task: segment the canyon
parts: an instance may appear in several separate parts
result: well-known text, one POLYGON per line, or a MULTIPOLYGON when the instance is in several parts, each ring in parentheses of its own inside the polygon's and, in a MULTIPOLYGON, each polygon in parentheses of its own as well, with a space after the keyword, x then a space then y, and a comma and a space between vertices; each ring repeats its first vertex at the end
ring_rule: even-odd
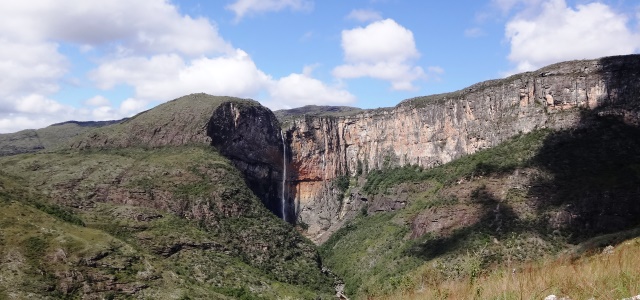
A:
POLYGON ((393 210, 404 206, 402 196, 391 199, 374 199, 379 196, 364 195, 353 189, 347 194, 341 194, 335 183, 336 178, 364 174, 372 170, 412 165, 428 168, 444 164, 458 158, 496 145, 513 136, 545 128, 557 130, 582 126, 584 111, 592 111, 598 114, 619 116, 626 123, 637 125, 639 120, 640 70, 640 55, 614 57, 558 63, 536 71, 514 75, 507 78, 482 82, 456 92, 408 99, 391 108, 351 111, 343 115, 301 114, 281 120, 288 146, 289 168, 288 180, 289 200, 293 205, 298 222, 305 224, 307 237, 320 244, 334 231, 366 205, 370 209, 393 210))
POLYGON ((557 130, 582 126, 584 111, 617 116, 630 125, 639 123, 640 55, 628 55, 558 63, 535 71, 513 75, 506 78, 481 82, 455 92, 407 99, 394 107, 373 109, 312 106, 272 112, 254 100, 220 97, 214 106, 205 94, 195 94, 174 100, 127 120, 78 126, 74 123, 53 125, 44 129, 0 135, 0 149, 7 155, 65 148, 77 149, 175 146, 196 144, 212 146, 233 162, 243 175, 247 184, 271 212, 290 223, 301 225, 304 234, 314 242, 321 243, 364 208, 371 212, 396 210, 406 206, 406 198, 400 190, 392 197, 369 195, 360 191, 365 175, 374 170, 412 165, 427 168, 438 166, 472 153, 495 146, 511 137, 544 128, 557 130), (338 186, 337 181, 351 178, 348 192, 338 186), (64 137, 50 134, 64 131, 64 137))
MULTIPOLYGON (((401 277, 420 282, 407 276, 425 266, 433 266, 436 273, 451 279, 476 273, 474 268, 507 259, 521 262, 540 257, 602 234, 623 232, 637 227, 638 167, 638 126, 640 122, 640 54, 559 63, 534 71, 482 82, 455 92, 408 99, 393 107, 373 109, 312 106, 274 112, 250 99, 194 94, 172 100, 128 119, 102 123, 71 122, 0 136, 0 202, 9 214, 27 217, 19 222, 41 224, 20 235, 21 227, 5 223, 8 241, 0 250, 8 253, 0 262, 13 283, 26 282, 30 277, 13 269, 29 270, 44 287, 24 285, 16 293, 44 293, 54 290, 62 295, 158 295, 175 288, 183 296, 258 294, 270 299, 292 290, 292 297, 329 297, 334 288, 355 296, 371 295, 369 288, 378 287, 383 291, 401 277), (79 251, 66 241, 83 234, 87 228, 103 242, 95 244, 89 236, 76 242, 91 251, 79 251), (55 235, 39 233, 47 227, 58 228, 55 235), (165 269, 176 274, 163 279, 165 269), (463 259, 474 262, 465 270, 463 259), (469 257, 469 251, 479 251, 477 257, 469 257), (59 257, 49 263, 43 257, 59 257)), ((13 291, 14 284, 5 284, 0 291, 13 291)))

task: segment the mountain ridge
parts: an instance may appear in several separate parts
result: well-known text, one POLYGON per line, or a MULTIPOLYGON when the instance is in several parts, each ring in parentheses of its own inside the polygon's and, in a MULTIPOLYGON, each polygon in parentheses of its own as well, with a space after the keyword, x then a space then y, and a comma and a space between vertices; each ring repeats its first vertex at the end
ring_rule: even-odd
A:
POLYGON ((637 226, 639 173, 637 148, 640 99, 640 54, 561 63, 503 79, 482 82, 455 92, 408 99, 393 107, 368 110, 354 108, 309 106, 275 114, 254 100, 195 94, 176 99, 121 122, 85 131, 81 124, 65 123, 77 130, 38 152, 0 157, 0 205, 40 224, 23 232, 11 222, 0 224, 11 236, 0 244, 0 271, 10 275, 18 266, 30 274, 16 273, 11 284, 0 285, 0 295, 44 295, 49 290, 65 297, 103 298, 118 295, 152 297, 169 293, 162 286, 176 290, 176 297, 275 298, 290 290, 289 297, 327 297, 340 282, 325 265, 345 280, 347 294, 356 298, 404 293, 426 283, 438 288, 447 280, 474 280, 500 263, 519 263, 542 258, 604 234, 622 233, 637 226), (75 243, 64 242, 87 227, 111 248, 92 248, 83 236, 75 243), (63 257, 74 258, 62 269, 63 257), (320 252, 302 234, 321 246, 320 252), (25 282, 32 274, 36 285, 25 282), (37 257, 57 258, 46 262, 37 257))

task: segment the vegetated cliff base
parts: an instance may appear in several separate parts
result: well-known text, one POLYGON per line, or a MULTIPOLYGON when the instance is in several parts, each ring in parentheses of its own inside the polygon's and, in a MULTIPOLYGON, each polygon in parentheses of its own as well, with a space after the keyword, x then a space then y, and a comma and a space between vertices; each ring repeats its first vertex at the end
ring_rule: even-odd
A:
MULTIPOLYGON (((266 209, 251 188, 252 176, 260 176, 259 187, 269 192, 269 177, 281 178, 282 144, 274 114, 253 101, 196 94, 174 100, 118 124, 90 131, 70 142, 71 147, 56 151, 0 157, 0 231, 0 298, 67 298, 216 299, 332 298, 334 279, 322 269, 319 255, 313 244, 266 209), (238 161, 258 165, 243 168, 238 161)), ((273 196, 262 194, 266 199, 273 196)))
MULTIPOLYGON (((637 124, 640 89, 640 55, 630 55, 593 60, 565 62, 549 66, 537 71, 514 75, 505 79, 486 81, 453 93, 409 99, 392 108, 369 110, 344 116, 300 116, 287 121, 284 126, 290 149, 289 189, 291 201, 295 203, 299 222, 308 225, 307 235, 318 243, 327 239, 326 231, 331 232, 342 225, 345 218, 352 216, 365 204, 376 205, 369 195, 353 194, 349 199, 334 181, 341 176, 353 176, 368 173, 372 170, 409 165, 431 168, 471 153, 494 146, 519 133, 527 133, 537 129, 548 128, 555 130, 573 128, 581 123, 581 111, 591 110, 603 115, 616 115, 629 124, 637 124)), ((405 204, 402 200, 382 205, 398 208, 405 204)))
POLYGON ((624 116, 601 115, 596 111, 585 111, 578 127, 555 131, 548 129, 537 130, 511 138, 498 145, 429 169, 412 166, 375 170, 366 175, 366 182, 360 191, 374 201, 393 202, 400 197, 405 204, 400 208, 370 203, 361 210, 356 218, 334 233, 321 247, 321 253, 326 265, 345 280, 347 294, 356 299, 384 298, 397 299, 423 299, 460 298, 499 299, 542 298, 550 294, 568 296, 572 299, 621 299, 640 294, 640 276, 628 270, 640 267, 632 254, 614 261, 606 257, 587 257, 640 235, 640 187, 640 128, 624 122, 624 116), (576 258, 607 268, 605 275, 596 270, 582 269, 576 258), (546 268, 537 266, 544 263, 549 268, 550 276, 545 276, 546 268), (551 263, 559 257, 561 262, 551 263))

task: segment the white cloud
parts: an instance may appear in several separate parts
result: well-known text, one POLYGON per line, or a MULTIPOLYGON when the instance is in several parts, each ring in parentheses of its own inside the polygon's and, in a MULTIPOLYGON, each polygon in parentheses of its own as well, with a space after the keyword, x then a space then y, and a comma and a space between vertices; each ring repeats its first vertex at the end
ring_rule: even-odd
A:
POLYGON ((89 76, 102 88, 108 89, 120 84, 126 84, 134 87, 136 99, 148 101, 172 99, 187 94, 201 92, 217 95, 229 95, 233 96, 255 98, 266 92, 270 97, 264 102, 268 107, 275 108, 291 107, 309 104, 340 104, 351 103, 355 101, 355 96, 338 87, 329 86, 317 79, 313 78, 311 74, 316 65, 305 66, 302 74, 294 73, 276 80, 259 70, 248 54, 241 50, 237 50, 235 54, 214 58, 201 58, 186 62, 176 55, 166 56, 156 56, 149 58, 136 57, 116 60, 102 65, 89 76))
POLYGON ((175 6, 163 0, 115 0, 103 2, 98 5, 92 1, 72 0, 55 1, 51 0, 34 0, 25 2, 8 1, 0 2, 0 35, 13 40, 39 42, 50 40, 58 40, 81 45, 85 51, 95 46, 111 45, 115 42, 122 48, 134 53, 153 53, 174 52, 193 56, 218 52, 225 53, 233 48, 219 36, 216 25, 203 18, 193 18, 180 14, 175 6))
POLYGON ((16 106, 16 111, 21 113, 36 114, 53 115, 68 114, 73 111, 73 108, 59 103, 53 100, 47 98, 41 95, 35 94, 31 94, 17 101, 16 106))
POLYGON ((38 94, 27 94, 29 95, 9 99, 5 98, 2 102, 2 106, 0 106, 0 133, 4 133, 13 132, 28 128, 40 128, 51 124, 74 119, 76 109, 53 100, 38 94))
POLYGON ((369 26, 342 31, 342 46, 346 64, 336 67, 333 71, 334 76, 341 78, 348 78, 369 77, 389 81, 395 90, 410 90, 415 89, 413 82, 419 79, 425 79, 425 74, 422 68, 412 63, 421 55, 416 48, 413 33, 391 19, 386 19, 367 25, 369 26))
POLYGON ((139 112, 143 110, 148 106, 151 101, 132 98, 128 98, 121 103, 118 114, 120 115, 129 116, 135 113, 139 112))
POLYGON ((57 80, 63 76, 67 71, 67 60, 57 50, 57 45, 47 42, 39 43, 12 41, 0 37, 0 74, 4 74, 0 78, 0 99, 12 98, 14 101, 18 96, 23 96, 29 93, 52 93, 58 90, 57 80))
POLYGON ((72 120, 80 121, 99 120, 116 120, 131 116, 149 107, 153 102, 146 100, 142 100, 130 98, 125 100, 117 107, 112 106, 110 100, 98 95, 86 100, 84 103, 92 107, 82 107, 78 108, 63 104, 56 101, 37 94, 31 94, 16 100, 11 104, 12 110, 8 111, 0 109, 0 133, 15 132, 26 128, 33 129, 41 128, 56 123, 72 120))
POLYGON ((440 75, 441 75, 445 72, 443 68, 438 66, 429 66, 427 69, 426 76, 427 80, 435 81, 439 81, 441 80, 440 75))
POLYGON ((280 11, 288 8, 294 11, 310 11, 313 7, 313 2, 306 0, 236 0, 235 2, 226 6, 226 9, 234 12, 236 16, 236 22, 240 21, 244 16, 268 12, 280 11))
MULTIPOLYGON (((28 3, 16 2, 0 2, 0 72, 11 75, 0 77, 0 132, 8 132, 26 128, 36 128, 68 120, 109 120, 131 116, 160 102, 196 92, 241 97, 260 98, 273 109, 308 104, 345 104, 355 102, 355 97, 340 86, 327 84, 311 76, 314 66, 307 66, 301 74, 295 73, 276 79, 260 70, 248 54, 234 47, 220 36, 215 23, 203 18, 194 18, 180 13, 177 7, 165 0, 142 0, 136 1, 114 0, 96 5, 92 2, 77 0, 33 0, 28 3), (82 106, 72 107, 51 98, 59 90, 62 83, 72 81, 80 74, 72 74, 73 78, 67 78, 70 62, 60 51, 60 45, 77 47, 79 54, 97 66, 89 73, 90 82, 100 89, 109 90, 125 86, 133 88, 134 94, 124 100, 106 98, 98 94, 82 102, 82 106)), ((252 1, 240 0, 229 6, 239 17, 266 11, 311 9, 313 2, 297 0, 270 1, 252 1)))
POLYGON ((16 106, 17 113, 13 114, 16 116, 34 119, 46 119, 52 122, 48 124, 71 120, 113 120, 131 116, 147 108, 152 102, 148 100, 144 100, 129 98, 123 101, 117 109, 110 105, 110 101, 102 96, 95 96, 84 102, 87 103, 96 104, 101 103, 101 105, 96 105, 93 109, 81 108, 77 108, 62 104, 54 100, 42 96, 33 94, 19 100, 16 106))
POLYGON ((126 84, 135 88, 136 98, 147 100, 163 100, 172 99, 187 94, 201 92, 217 95, 228 95, 242 97, 254 97, 267 87, 270 81, 270 77, 262 72, 245 52, 240 49, 231 55, 227 55, 214 58, 202 58, 186 61, 177 55, 157 55, 149 58, 141 57, 130 57, 106 62, 90 74, 91 79, 95 81, 98 86, 104 89, 109 89, 119 84, 126 84))
POLYGON ((640 35, 632 30, 627 25, 628 18, 624 15, 615 13, 609 6, 597 2, 584 5, 578 5, 575 9, 567 6, 564 0, 549 0, 542 4, 541 10, 536 14, 519 14, 506 24, 505 35, 509 41, 511 48, 508 59, 516 65, 514 72, 529 71, 556 62, 577 59, 591 59, 606 56, 634 53, 640 49, 640 35))
POLYGON ((16 132, 25 129, 33 129, 45 127, 54 123, 58 122, 60 121, 49 116, 39 116, 35 118, 19 114, 15 114, 7 115, 0 114, 0 133, 7 133, 16 132))
POLYGON ((419 53, 416 48, 413 33, 409 30, 403 27, 391 19, 387 19, 370 24, 363 28, 361 27, 350 30, 346 30, 342 31, 342 46, 345 53, 345 59, 349 62, 356 62, 360 61, 371 62, 375 62, 383 60, 400 61, 405 61, 410 59, 419 57, 419 53))
MULTIPOLYGON (((219 36, 216 25, 203 18, 194 18, 179 13, 177 7, 164 0, 143 0, 135 1, 119 0, 107 1, 98 5, 91 1, 73 0, 35 0, 26 2, 6 1, 0 3, 0 73, 6 74, 0 78, 0 132, 4 132, 27 128, 37 128, 53 123, 72 119, 81 120, 110 117, 118 118, 133 113, 132 109, 143 109, 140 105, 132 105, 131 101, 125 100, 118 109, 111 107, 106 99, 97 97, 87 100, 86 105, 95 106, 91 109, 71 107, 50 98, 58 90, 63 79, 68 71, 70 62, 59 50, 59 44, 76 45, 83 54, 99 49, 95 54, 107 53, 103 62, 132 57, 174 55, 183 59, 218 54, 226 55, 234 52, 233 47, 219 36)), ((167 66, 156 66, 161 70, 167 66)))
POLYGON ((321 81, 311 77, 311 72, 313 67, 305 67, 302 74, 294 73, 275 81, 271 86, 269 91, 271 99, 267 104, 270 108, 275 109, 297 107, 307 105, 342 105, 351 104, 356 101, 356 97, 347 91, 335 86, 328 86, 321 81))
POLYGON ((98 96, 95 96, 86 100, 85 103, 86 105, 91 106, 96 106, 94 107, 103 106, 110 106, 111 104, 110 100, 100 95, 96 95, 98 96))
POLYGON ((382 20, 382 17, 380 13, 376 11, 367 9, 353 9, 346 17, 346 19, 353 20, 364 23, 366 22, 377 21, 382 20))
POLYGON ((144 110, 149 109, 152 104, 158 104, 151 101, 132 98, 128 98, 122 102, 119 106, 116 107, 110 104, 112 102, 101 96, 96 96, 88 100, 99 98, 106 100, 105 104, 88 108, 80 108, 74 113, 77 115, 82 115, 91 120, 97 120, 101 121, 108 120, 118 120, 126 117, 130 117, 144 110))

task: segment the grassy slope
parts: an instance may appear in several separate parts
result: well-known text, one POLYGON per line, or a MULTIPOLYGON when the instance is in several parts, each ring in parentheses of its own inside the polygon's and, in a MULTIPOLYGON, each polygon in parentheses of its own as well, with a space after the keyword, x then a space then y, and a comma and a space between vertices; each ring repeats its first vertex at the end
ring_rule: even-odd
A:
POLYGON ((206 140, 206 125, 214 110, 222 103, 232 100, 240 105, 260 105, 254 101, 228 97, 211 96, 204 94, 191 94, 160 105, 154 109, 143 112, 130 119, 122 121, 90 122, 67 122, 53 125, 37 130, 30 129, 8 134, 0 134, 0 156, 36 152, 44 149, 53 150, 65 146, 69 143, 78 143, 91 137, 103 141, 108 140, 112 144, 103 146, 128 146, 132 145, 143 146, 147 141, 140 138, 146 136, 152 136, 158 128, 171 128, 178 129, 172 134, 187 133, 191 135, 184 138, 193 138, 191 142, 200 142, 206 140))
MULTIPOLYGON (((639 223, 633 215, 637 209, 637 188, 640 184, 640 135, 637 129, 612 120, 598 119, 590 128, 556 133, 539 131, 517 137, 498 146, 429 170, 413 167, 371 172, 363 189, 369 193, 384 193, 391 187, 400 185, 410 193, 410 201, 404 210, 369 215, 365 213, 336 233, 320 249, 326 264, 345 280, 347 293, 357 298, 399 294, 409 294, 426 286, 433 290, 440 290, 449 282, 475 282, 480 278, 496 276, 491 270, 500 266, 509 270, 528 262, 536 262, 573 248, 573 244, 582 242, 600 234, 631 228, 639 223), (472 211, 471 222, 465 226, 453 225, 452 230, 434 231, 417 234, 412 222, 421 215, 433 215, 440 211, 450 211, 453 216, 462 209, 472 211), (566 209, 571 213, 573 208, 580 216, 567 224, 557 225, 549 221, 566 209), (611 200, 622 208, 612 209, 611 200)), ((519 289, 524 298, 538 297, 539 289, 519 289)), ((603 292, 610 287, 594 279, 590 288, 603 292)), ((559 289, 569 295, 587 295, 587 290, 559 289)), ((639 267, 637 260, 624 261, 634 268, 639 267)), ((439 219, 445 225, 449 216, 439 219)), ((634 286, 628 292, 639 293, 634 286)), ((451 295, 462 295, 449 289, 451 295)), ((489 283, 484 279, 478 287, 489 283)))
POLYGON ((310 116, 331 116, 335 117, 352 115, 364 111, 363 109, 355 107, 343 106, 324 106, 308 105, 302 107, 290 109, 286 109, 274 111, 275 116, 282 122, 288 121, 294 118, 300 117, 305 115, 310 116))
MULTIPOLYGON (((25 285, 30 277, 15 277, 15 284, 2 285, 6 295, 35 293, 41 296, 53 290, 65 295, 83 293, 81 287, 92 272, 101 272, 115 276, 115 282, 119 284, 135 283, 144 286, 136 295, 145 298, 208 298, 221 295, 250 299, 259 297, 272 298, 287 296, 306 298, 330 297, 332 281, 320 272, 317 254, 312 244, 303 238, 292 228, 269 213, 246 187, 242 178, 231 164, 213 149, 206 147, 170 147, 151 149, 140 148, 31 154, 1 158, 0 164, 4 174, 0 196, 11 209, 11 215, 24 215, 22 222, 5 222, 2 230, 9 239, 3 242, 2 249, 5 260, 9 252, 24 257, 28 250, 18 247, 24 244, 23 237, 37 236, 42 258, 53 255, 62 248, 67 257, 78 257, 70 267, 84 279, 75 279, 76 288, 67 291, 60 271, 68 267, 26 260, 20 268, 38 270, 44 277, 35 281, 37 285, 25 285), (91 254, 102 251, 98 244, 111 242, 118 244, 110 249, 106 257, 120 262, 121 266, 101 270, 102 263, 94 268, 78 263, 91 254), (89 251, 57 242, 77 236, 80 243, 96 245, 96 250, 89 251), (23 233, 24 224, 35 224, 31 231, 23 233), (79 232, 90 232, 95 238, 83 237, 79 232), (53 235, 40 235, 40 231, 57 233, 53 235), (53 214, 58 218, 47 217, 43 211, 53 214)), ((105 297, 112 291, 99 291, 98 285, 88 281, 94 292, 105 297)), ((12 272, 5 264, 1 272, 12 272)))
MULTIPOLYGON (((558 258, 541 261, 523 263, 507 267, 499 266, 473 280, 457 280, 427 284, 385 298, 392 299, 542 299, 551 294, 561 297, 568 296, 572 299, 627 299, 632 296, 640 294, 640 275, 637 271, 640 264, 640 238, 633 238, 623 242, 612 248, 607 248, 601 253, 586 255, 576 259, 569 255, 562 255, 558 258)), ((430 272, 424 267, 419 271, 424 274, 430 272)), ((630 232, 637 237, 638 231, 630 232)))
POLYGON ((98 148, 129 147, 133 146, 146 147, 154 147, 167 145, 206 144, 211 140, 207 135, 207 125, 215 110, 222 104, 226 102, 232 102, 236 105, 256 106, 261 104, 252 100, 221 96, 213 96, 203 93, 187 95, 162 104, 150 110, 141 113, 121 123, 91 131, 79 136, 70 142, 77 148, 98 148))
POLYGON ((52 150, 62 145, 79 135, 81 135, 93 129, 110 125, 121 121, 82 122, 72 122, 74 121, 56 124, 40 129, 35 130, 31 129, 25 130, 19 132, 4 134, 0 134, 0 156, 36 152, 45 149, 52 150))

